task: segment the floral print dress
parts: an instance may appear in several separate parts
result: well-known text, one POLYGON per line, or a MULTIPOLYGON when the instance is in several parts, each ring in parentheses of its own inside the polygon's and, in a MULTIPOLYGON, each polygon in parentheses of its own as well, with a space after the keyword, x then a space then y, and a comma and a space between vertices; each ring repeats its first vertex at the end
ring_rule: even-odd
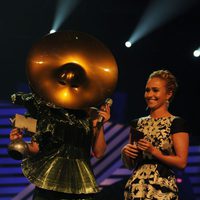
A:
MULTIPOLYGON (((127 182, 125 187, 124 198, 126 200, 140 200, 147 199, 158 200, 178 200, 178 188, 176 184, 176 180, 175 175, 172 169, 168 166, 162 163, 157 160, 150 154, 146 152, 142 152, 140 159, 137 159, 134 164, 134 170, 131 176, 127 182)), ((146 116, 132 121, 131 125, 131 129, 134 128, 144 134, 144 139, 152 143, 152 145, 161 151, 165 155, 170 155, 175 154, 173 146, 172 135, 181 132, 188 132, 187 126, 185 122, 182 118, 175 116, 166 117, 158 118, 151 118, 150 116, 146 116)), ((135 134, 132 131, 131 134, 135 134)))

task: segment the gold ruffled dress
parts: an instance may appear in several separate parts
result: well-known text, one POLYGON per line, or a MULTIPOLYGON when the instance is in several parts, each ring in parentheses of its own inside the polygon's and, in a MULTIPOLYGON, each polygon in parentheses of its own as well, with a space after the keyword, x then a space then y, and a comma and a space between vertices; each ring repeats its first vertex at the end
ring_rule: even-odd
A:
POLYGON ((41 100, 31 93, 29 94, 19 94, 15 95, 14 102, 25 105, 29 112, 28 111, 29 116, 36 118, 38 120, 37 127, 37 133, 32 136, 32 140, 38 143, 40 150, 38 154, 30 156, 22 160, 22 170, 24 174, 29 180, 31 183, 40 188, 70 194, 90 194, 99 192, 99 189, 96 183, 95 178, 90 163, 90 151, 93 134, 92 129, 92 124, 90 120, 84 116, 84 112, 58 108, 53 108, 48 106, 41 100))

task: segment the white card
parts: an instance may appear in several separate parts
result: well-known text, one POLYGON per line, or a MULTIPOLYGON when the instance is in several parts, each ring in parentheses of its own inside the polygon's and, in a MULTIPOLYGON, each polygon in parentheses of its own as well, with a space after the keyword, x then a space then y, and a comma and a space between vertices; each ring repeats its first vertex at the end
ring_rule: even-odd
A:
POLYGON ((35 133, 36 133, 37 124, 37 120, 33 118, 29 117, 25 117, 24 115, 16 114, 14 119, 13 122, 14 120, 14 125, 16 128, 20 128, 25 129, 30 132, 35 133))

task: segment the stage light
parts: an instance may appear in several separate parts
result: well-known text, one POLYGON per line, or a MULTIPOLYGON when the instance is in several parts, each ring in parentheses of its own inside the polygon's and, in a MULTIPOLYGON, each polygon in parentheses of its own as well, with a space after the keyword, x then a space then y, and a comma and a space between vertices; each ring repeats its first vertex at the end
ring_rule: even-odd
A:
POLYGON ((55 33, 57 31, 53 29, 51 29, 50 32, 50 34, 55 33))
POLYGON ((199 48, 193 52, 194 57, 199 57, 200 55, 200 48, 199 48))
POLYGON ((126 47, 129 48, 133 45, 132 44, 130 41, 126 41, 125 44, 126 47))

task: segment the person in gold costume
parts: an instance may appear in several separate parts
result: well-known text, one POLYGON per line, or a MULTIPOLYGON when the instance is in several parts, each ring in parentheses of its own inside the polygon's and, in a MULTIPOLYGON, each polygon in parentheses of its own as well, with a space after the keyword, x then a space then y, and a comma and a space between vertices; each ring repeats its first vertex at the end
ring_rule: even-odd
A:
MULTIPOLYGON (((73 199, 76 200, 94 200, 99 191, 90 162, 91 155, 100 158, 104 155, 106 148, 106 143, 104 135, 103 125, 98 126, 98 119, 91 119, 86 110, 73 110, 61 108, 53 108, 48 106, 38 97, 33 92, 28 94, 14 94, 12 97, 14 103, 25 105, 29 112, 29 116, 37 119, 37 131, 31 138, 31 142, 27 143, 29 151, 29 155, 22 160, 22 168, 23 174, 27 177, 29 181, 35 185, 33 200, 65 200, 73 199)), ((104 124, 110 119, 110 107, 107 105, 103 105, 104 109, 100 109, 98 114, 102 117, 104 124)), ((10 141, 24 137, 19 128, 13 128, 10 133, 10 141)))

